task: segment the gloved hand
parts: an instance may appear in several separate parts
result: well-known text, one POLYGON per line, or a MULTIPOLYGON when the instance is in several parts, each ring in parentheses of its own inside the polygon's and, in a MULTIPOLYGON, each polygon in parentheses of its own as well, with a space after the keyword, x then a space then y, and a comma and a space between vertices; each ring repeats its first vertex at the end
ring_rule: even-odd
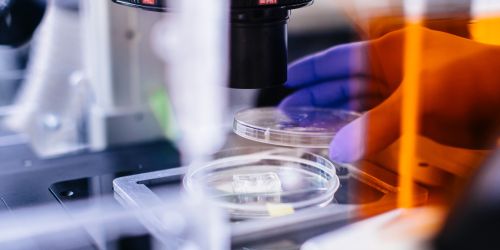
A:
MULTIPOLYGON (((339 131, 331 144, 330 155, 332 159, 344 162, 352 162, 382 150, 398 139, 400 131, 400 114, 402 94, 399 86, 402 81, 403 49, 404 29, 390 33, 376 40, 337 46, 315 55, 310 56, 292 64, 289 69, 289 79, 286 85, 298 90, 281 102, 281 107, 300 106, 309 106, 352 109, 359 111, 370 110, 362 116, 339 131)), ((482 44, 452 35, 423 28, 423 41, 420 95, 421 134, 443 144, 467 148, 482 148, 492 145, 497 138, 500 120, 500 47, 482 44)))

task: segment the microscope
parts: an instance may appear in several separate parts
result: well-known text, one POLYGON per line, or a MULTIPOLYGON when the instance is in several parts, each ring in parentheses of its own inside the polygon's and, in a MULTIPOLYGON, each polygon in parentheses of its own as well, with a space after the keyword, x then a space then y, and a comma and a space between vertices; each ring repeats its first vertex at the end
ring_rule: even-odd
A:
MULTIPOLYGON (((168 19, 176 15, 175 1, 142 0, 138 1, 114 0, 110 1, 80 2, 78 14, 60 10, 72 1, 54 1, 47 10, 45 19, 61 29, 45 31, 52 36, 45 36, 38 48, 46 58, 35 58, 33 63, 38 80, 28 80, 39 87, 27 87, 19 99, 27 101, 38 100, 36 105, 24 105, 30 109, 8 120, 8 126, 30 135, 31 143, 36 152, 43 157, 52 157, 88 147, 92 151, 101 151, 113 146, 145 142, 165 137, 165 128, 159 125, 157 117, 151 110, 152 97, 168 92, 173 106, 190 106, 184 95, 194 95, 195 91, 186 90, 184 94, 165 88, 165 79, 173 75, 162 57, 177 53, 164 52, 163 44, 155 47, 152 41, 158 33, 158 23, 169 23, 168 19), (91 100, 89 107, 80 107, 86 102, 78 92, 90 92, 91 100), (68 34, 68 39, 60 39, 56 33, 68 34), (71 86, 83 86, 78 91, 63 82, 72 82, 71 86), (53 93, 63 93, 62 98, 54 98, 53 93), (79 101, 73 106, 64 103, 79 101), (70 63, 66 57, 76 57, 70 63), (55 22, 62 18, 68 21, 55 22), (60 104, 51 104, 57 99, 60 104), (69 27, 71 22, 77 29, 69 27), (84 120, 74 123, 73 120, 84 120)), ((220 54, 212 56, 222 58, 227 75, 220 79, 220 86, 241 89, 260 89, 283 85, 287 79, 287 24, 291 10, 311 5, 313 0, 234 0, 223 3, 228 5, 227 30, 228 37, 213 42, 223 44, 228 48, 221 48, 220 54)), ((220 95, 217 99, 224 100, 223 93, 211 93, 214 88, 208 87, 205 96, 220 95)), ((165 42, 178 35, 174 34, 160 39, 165 42)), ((178 122, 188 126, 181 117, 178 122)), ((194 71, 190 70, 183 74, 188 75, 194 71)), ((221 112, 212 112, 215 117, 221 112)), ((175 115, 183 116, 182 111, 175 115)), ((194 132, 200 129, 189 129, 194 132)))
MULTIPOLYGON (((179 12, 177 6, 183 1, 117 1, 81 2, 82 41, 84 80, 91 88, 94 101, 89 109, 87 123, 87 135, 89 148, 94 151, 101 151, 112 146, 149 141, 165 137, 165 128, 158 125, 158 120, 151 108, 151 96, 160 95, 166 93, 175 114, 175 126, 184 131, 171 133, 185 141, 190 141, 189 145, 180 146, 182 152, 210 146, 198 145, 203 141, 213 141, 213 149, 199 149, 207 154, 223 143, 225 135, 215 123, 224 119, 227 93, 221 88, 259 89, 283 85, 287 79, 287 23, 291 10, 311 5, 313 0, 249 1, 234 0, 215 5, 207 5, 207 8, 222 9, 213 19, 227 15, 227 19, 218 21, 219 28, 206 27, 217 34, 205 34, 217 40, 203 44, 198 40, 203 39, 201 26, 208 25, 213 21, 198 22, 199 26, 187 27, 185 32, 192 31, 191 36, 196 37, 176 45, 170 50, 164 47, 169 41, 181 39, 179 33, 166 34, 160 26, 172 24, 179 12), (220 69, 219 78, 212 81, 219 83, 213 85, 200 83, 198 87, 188 86, 194 84, 199 80, 186 78, 200 76, 195 70, 212 68, 213 74, 220 69), (206 46, 198 55, 188 56, 195 52, 193 48, 182 53, 188 54, 172 60, 171 55, 177 55, 187 47, 186 43, 193 43, 193 47, 206 46), (206 52, 212 53, 204 64, 196 68, 189 64, 186 58, 193 58, 191 63, 197 63, 206 52), (170 58, 170 65, 164 66, 166 59, 170 58), (227 5, 227 10, 217 5, 227 5), (181 69, 175 70, 182 65, 186 65, 181 69)), ((206 16, 208 12, 200 11, 199 16, 190 17, 191 23, 206 16)), ((42 151, 48 147, 39 146, 42 151)), ((201 4, 192 8, 201 8, 201 4)))
MULTIPOLYGON (((287 79, 287 24, 291 10, 307 6, 313 3, 314 0, 231 0, 230 23, 230 87, 241 89, 258 89, 279 86, 285 83, 287 79)), ((143 0, 139 1, 131 0, 113 0, 114 2, 128 6, 154 11, 168 11, 168 4, 162 1, 152 0, 143 0)))

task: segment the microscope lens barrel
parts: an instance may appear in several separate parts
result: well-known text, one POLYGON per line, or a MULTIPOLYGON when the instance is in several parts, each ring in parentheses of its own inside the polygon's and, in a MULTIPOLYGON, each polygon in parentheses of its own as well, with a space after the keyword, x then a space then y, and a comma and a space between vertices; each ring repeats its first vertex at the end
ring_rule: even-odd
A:
MULTIPOLYGON (((230 64, 229 87, 240 89, 261 89, 284 85, 287 79, 288 48, 287 39, 287 24, 289 16, 291 10, 307 6, 313 3, 313 0, 231 0, 231 7, 230 64)), ((155 11, 168 11, 169 1, 161 0, 112 0, 113 2, 124 5, 155 11)))
POLYGON ((289 10, 285 9, 268 9, 266 10, 237 12, 233 11, 232 16, 231 29, 231 45, 230 56, 231 60, 230 71, 230 87, 244 89, 258 89, 282 85, 287 79, 287 22, 289 10))
POLYGON ((283 85, 287 80, 288 47, 287 36, 287 23, 291 10, 303 7, 312 4, 313 0, 232 0, 231 11, 231 42, 230 57, 231 61, 230 68, 230 87, 242 89, 260 89, 274 87, 283 85))

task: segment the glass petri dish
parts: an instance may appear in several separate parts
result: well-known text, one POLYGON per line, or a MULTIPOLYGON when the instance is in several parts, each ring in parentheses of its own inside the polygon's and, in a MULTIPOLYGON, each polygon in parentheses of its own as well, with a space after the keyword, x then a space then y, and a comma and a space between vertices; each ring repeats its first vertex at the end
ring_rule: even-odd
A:
POLYGON ((244 138, 262 143, 288 147, 301 148, 328 148, 336 133, 344 126, 361 116, 359 113, 343 110, 307 107, 289 108, 284 109, 272 107, 266 108, 257 108, 245 110, 237 113, 233 124, 233 129, 236 134, 244 138))
POLYGON ((253 219, 287 215, 306 208, 327 205, 332 201, 335 193, 339 187, 339 180, 332 162, 321 156, 298 149, 276 148, 241 148, 221 152, 215 156, 215 160, 199 167, 193 167, 184 178, 184 185, 188 192, 200 192, 200 189, 214 199, 216 203, 229 212, 233 219, 253 219))

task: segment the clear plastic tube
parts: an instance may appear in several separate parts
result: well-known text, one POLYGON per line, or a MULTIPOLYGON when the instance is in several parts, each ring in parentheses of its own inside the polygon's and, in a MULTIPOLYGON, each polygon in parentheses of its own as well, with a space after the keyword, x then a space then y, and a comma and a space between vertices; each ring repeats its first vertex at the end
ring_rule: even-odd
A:
POLYGON ((227 99, 226 89, 228 57, 228 22, 229 6, 228 1, 211 1, 183 0, 181 1, 172 1, 172 7, 174 14, 163 23, 166 27, 163 37, 165 48, 164 56, 167 61, 168 73, 168 92, 173 104, 175 119, 179 128, 179 134, 178 143, 186 164, 211 154, 219 149, 225 141, 225 134, 222 128, 222 124, 226 114, 225 110, 227 99))

